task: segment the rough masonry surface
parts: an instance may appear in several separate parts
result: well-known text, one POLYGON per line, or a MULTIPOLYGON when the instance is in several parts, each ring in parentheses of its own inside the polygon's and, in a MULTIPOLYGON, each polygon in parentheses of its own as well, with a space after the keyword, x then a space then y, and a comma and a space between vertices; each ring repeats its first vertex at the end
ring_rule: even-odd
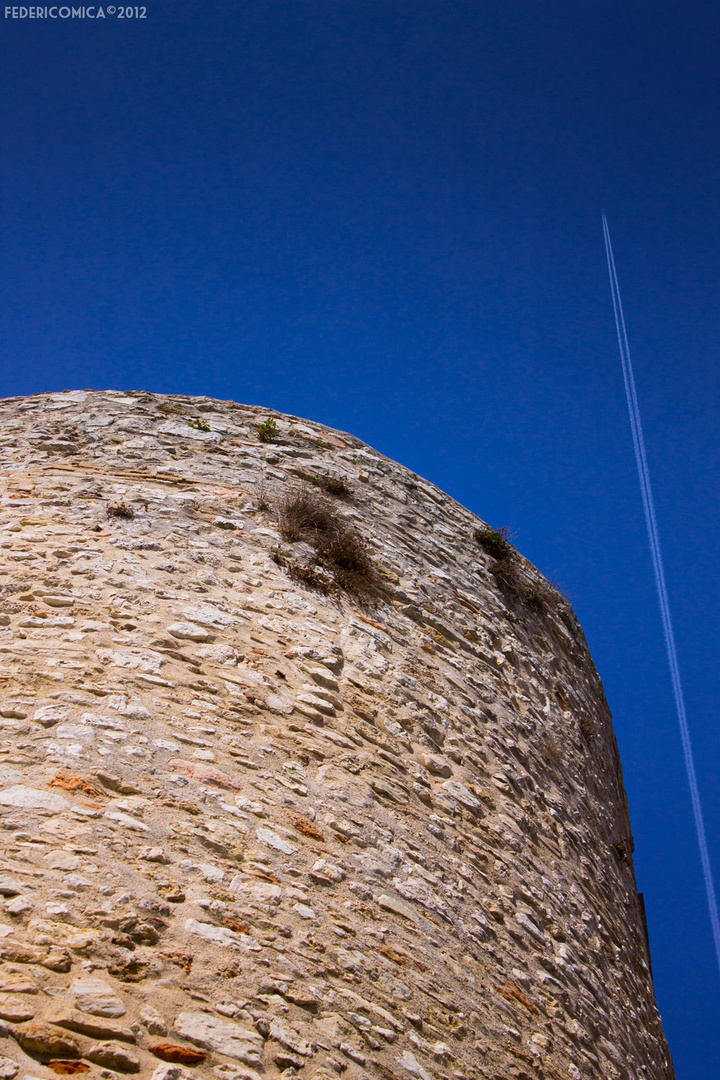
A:
POLYGON ((295 1076, 318 1080, 666 1080, 674 1075, 655 1002, 632 858, 630 823, 610 714, 580 627, 567 601, 516 553, 510 580, 478 540, 484 524, 440 490, 350 436, 300 419, 229 402, 141 393, 76 391, 0 401, 1 508, 0 677, 0 1080, 88 1073, 88 1078, 135 1074, 159 1080, 253 1080, 295 1076), (281 508, 308 491, 358 539, 374 569, 374 592, 335 586, 308 533, 288 539, 281 508))

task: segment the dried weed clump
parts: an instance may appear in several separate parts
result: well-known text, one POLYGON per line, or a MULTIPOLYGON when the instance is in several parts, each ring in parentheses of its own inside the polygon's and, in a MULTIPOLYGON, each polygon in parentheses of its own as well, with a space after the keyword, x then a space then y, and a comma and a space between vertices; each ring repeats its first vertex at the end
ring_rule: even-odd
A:
POLYGON ((327 494, 339 499, 350 499, 353 493, 352 489, 344 478, 336 475, 314 475, 312 474, 307 477, 309 483, 319 488, 327 494))
POLYGON ((542 581, 529 581, 516 551, 510 542, 510 532, 506 527, 496 530, 489 527, 475 529, 473 536, 478 545, 492 557, 493 561, 488 569, 505 595, 521 602, 529 609, 539 614, 546 611, 552 595, 550 588, 542 581))
POLYGON ((289 542, 307 541, 317 546, 321 538, 337 530, 340 521, 333 507, 314 492, 306 488, 301 488, 285 494, 277 504, 278 525, 282 537, 289 542))
POLYGON ((107 509, 107 516, 116 518, 133 519, 134 517, 134 510, 129 506, 125 502, 111 505, 107 509))
POLYGON ((314 549, 314 558, 307 564, 285 560, 279 553, 275 558, 286 566, 289 576, 327 594, 341 590, 365 599, 378 598, 384 594, 384 587, 370 555, 365 540, 357 530, 338 514, 335 508, 324 498, 307 486, 286 493, 276 506, 279 530, 284 539, 290 543, 305 542, 314 549))
POLYGON ((318 557, 321 565, 332 572, 339 587, 358 596, 371 593, 377 595, 380 591, 380 579, 374 567, 364 539, 353 529, 346 526, 325 536, 318 548, 318 557))
POLYGON ((552 769, 557 768, 561 765, 563 758, 562 752, 559 744, 554 735, 549 732, 544 732, 539 741, 539 751, 546 765, 552 769))
POLYGON ((264 478, 256 484, 256 494, 255 505, 257 510, 264 511, 268 511, 271 509, 271 505, 265 486, 264 478))
POLYGON ((588 744, 592 744, 597 735, 597 730, 593 719, 587 712, 582 712, 579 717, 578 722, 578 727, 582 736, 588 744))
POLYGON ((508 559, 515 553, 510 541, 510 533, 508 528, 504 527, 497 530, 489 527, 483 527, 475 530, 473 536, 478 545, 495 559, 502 560, 508 559))
POLYGON ((520 600, 527 608, 539 613, 545 611, 550 597, 550 589, 541 582, 531 582, 524 575, 521 567, 515 559, 511 558, 497 559, 489 569, 492 573, 501 589, 508 595, 520 600))
POLYGON ((328 595, 334 591, 336 586, 333 578, 317 566, 301 563, 296 560, 284 562, 279 558, 280 565, 284 565, 289 578, 314 589, 324 595, 328 595))

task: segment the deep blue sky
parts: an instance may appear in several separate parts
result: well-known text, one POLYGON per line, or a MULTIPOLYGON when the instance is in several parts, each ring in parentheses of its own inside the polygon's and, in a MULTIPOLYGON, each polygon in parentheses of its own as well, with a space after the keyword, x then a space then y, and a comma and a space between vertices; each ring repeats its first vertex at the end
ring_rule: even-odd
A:
POLYGON ((602 245, 601 210, 608 213, 628 322, 689 715, 715 868, 720 876, 718 540, 718 401, 720 121, 718 115, 720 11, 714 1, 454 0, 150 0, 145 21, 0 21, 0 397, 64 388, 143 388, 260 403, 349 430, 430 479, 495 525, 511 525, 520 549, 567 588, 585 629, 614 713, 633 816, 638 883, 646 898, 657 993, 680 1080, 714 1077, 720 1057, 720 992, 633 458, 602 245))

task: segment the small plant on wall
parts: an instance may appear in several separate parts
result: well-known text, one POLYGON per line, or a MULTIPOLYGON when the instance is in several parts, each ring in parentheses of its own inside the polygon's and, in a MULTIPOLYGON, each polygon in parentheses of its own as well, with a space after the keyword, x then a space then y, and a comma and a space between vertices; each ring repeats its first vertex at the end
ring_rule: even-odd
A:
POLYGON ((256 428, 257 437, 261 442, 266 443, 273 442, 277 437, 278 432, 277 425, 274 419, 269 418, 256 428))

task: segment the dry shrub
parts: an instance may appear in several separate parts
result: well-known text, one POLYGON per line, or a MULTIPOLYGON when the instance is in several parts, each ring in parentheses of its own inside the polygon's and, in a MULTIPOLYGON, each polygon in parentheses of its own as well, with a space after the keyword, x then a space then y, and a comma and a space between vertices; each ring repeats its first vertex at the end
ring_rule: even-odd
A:
POLYGON ((619 863, 623 864, 628 862, 628 848, 626 840, 622 839, 611 845, 616 858, 619 863))
POLYGON ((284 496, 277 507, 279 530, 284 539, 292 543, 303 540, 315 544, 320 537, 336 531, 340 522, 333 507, 315 493, 304 487, 284 496))
POLYGON ((510 531, 505 527, 497 530, 483 526, 474 531, 473 536, 478 545, 492 557, 493 561, 489 568, 502 591, 508 596, 523 603, 530 610, 541 613, 547 609, 551 596, 550 588, 542 582, 531 582, 525 575, 516 551, 510 542, 510 531))
POLYGON ((507 560, 513 555, 514 550, 510 542, 510 533, 507 527, 496 530, 489 527, 483 527, 475 530, 473 534, 475 540, 479 546, 494 558, 500 560, 507 560))
POLYGON ((490 568, 490 571, 500 586, 512 592, 516 592, 519 586, 519 577, 517 564, 512 559, 505 557, 506 558, 496 559, 490 568))
POLYGON ((578 726, 581 734, 588 744, 592 743, 597 734, 595 725, 593 719, 589 714, 582 712, 578 720, 578 726))
POLYGON ((125 502, 111 505, 107 509, 107 516, 112 517, 128 519, 134 518, 134 510, 129 506, 125 502))
POLYGON ((364 539, 354 530, 346 527, 326 535, 318 547, 318 558, 322 566, 332 572, 338 585, 347 591, 358 595, 371 592, 377 592, 380 588, 379 579, 373 565, 364 539))
POLYGON ((363 598, 378 597, 384 594, 384 587, 371 559, 366 542, 357 530, 340 516, 332 505, 314 491, 304 487, 286 494, 276 507, 280 532, 285 540, 292 543, 303 541, 314 547, 314 561, 308 565, 293 561, 287 563, 287 575, 327 594, 338 589, 363 598))
POLYGON ((187 414, 187 408, 177 403, 169 401, 157 401, 156 404, 157 409, 162 413, 166 415, 187 414))
POLYGON ((265 487, 264 479, 256 484, 256 508, 261 511, 267 511, 271 509, 270 501, 269 501, 265 487))
POLYGON ((345 479, 339 476, 325 475, 309 475, 307 478, 309 483, 319 488, 326 493, 336 498, 347 499, 352 496, 352 489, 345 479))
POLYGON ((494 561, 489 570, 495 578, 500 588, 506 595, 518 600, 531 610, 540 613, 546 611, 550 597, 550 589, 542 582, 531 582, 524 575, 521 567, 513 557, 505 557, 494 561))
POLYGON ((541 737, 538 745, 540 753, 547 766, 551 768, 558 767, 562 761, 562 755, 560 747, 555 737, 550 732, 545 732, 541 737))
POLYGON ((286 564, 286 570, 289 578, 316 590, 324 595, 328 595, 336 589, 334 580, 317 567, 312 565, 303 564, 294 560, 286 564))
POLYGON ((539 614, 541 614, 547 610, 547 606, 550 594, 547 589, 540 584, 534 584, 525 582, 520 591, 520 598, 527 607, 539 614))

